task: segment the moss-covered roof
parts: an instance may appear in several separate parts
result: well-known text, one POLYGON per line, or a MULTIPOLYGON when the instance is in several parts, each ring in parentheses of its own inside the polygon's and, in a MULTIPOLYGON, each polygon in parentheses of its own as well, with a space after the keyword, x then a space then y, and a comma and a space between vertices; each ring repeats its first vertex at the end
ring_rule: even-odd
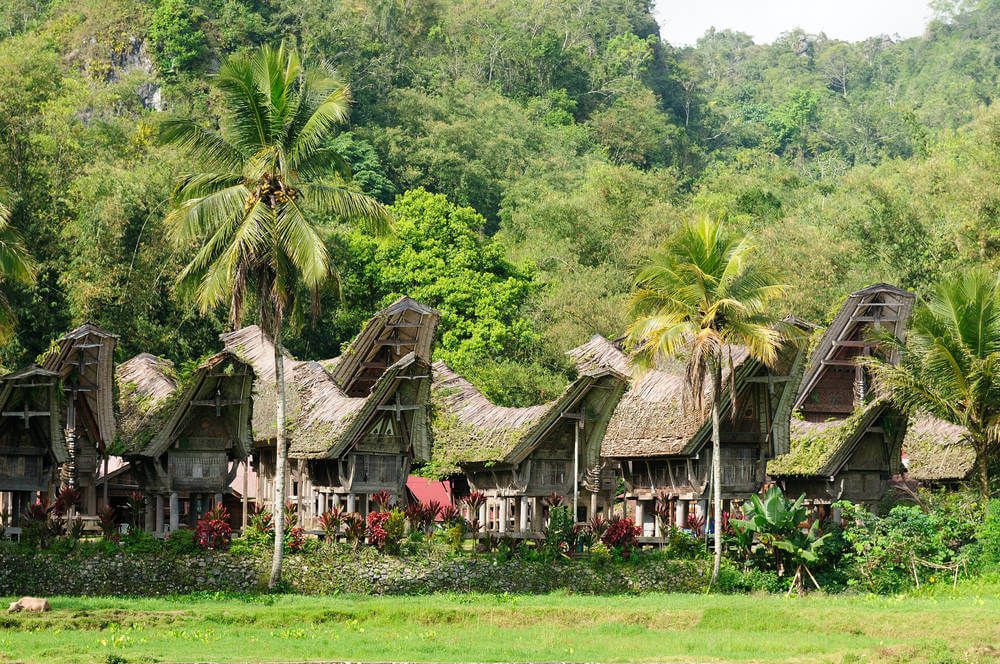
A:
POLYGON ((903 444, 903 453, 908 476, 915 480, 927 482, 944 481, 959 481, 968 477, 975 466, 975 451, 966 438, 966 429, 926 414, 918 414, 910 418, 903 444))
MULTIPOLYGON (((677 360, 665 363, 655 368, 643 371, 633 365, 628 355, 615 343, 599 335, 594 335, 588 342, 568 352, 582 372, 598 367, 608 367, 631 378, 628 389, 619 401, 608 425, 601 447, 602 456, 612 458, 633 458, 684 454, 691 453, 703 438, 709 419, 710 400, 707 386, 702 411, 694 412, 686 402, 686 381, 684 364, 677 360)), ((759 364, 749 359, 745 349, 735 346, 731 348, 732 365, 736 372, 738 386, 759 364)), ((723 381, 728 385, 730 369, 727 365, 723 381)), ((724 387, 724 401, 728 403, 731 391, 724 387)))
MULTIPOLYGON (((521 408, 503 407, 492 403, 466 379, 453 371, 443 362, 434 362, 432 396, 434 405, 433 424, 434 444, 431 464, 436 474, 456 473, 462 465, 504 462, 517 462, 531 451, 563 413, 572 410, 595 384, 617 389, 616 397, 625 388, 626 376, 606 367, 596 367, 582 372, 576 380, 569 384, 557 399, 541 404, 521 408)), ((615 404, 610 402, 607 406, 609 411, 615 404)))
POLYGON ((874 401, 846 418, 822 422, 811 422, 796 418, 792 419, 790 430, 790 451, 767 462, 767 474, 773 477, 789 477, 793 476, 826 477, 834 475, 847 459, 861 436, 889 407, 886 401, 874 401))

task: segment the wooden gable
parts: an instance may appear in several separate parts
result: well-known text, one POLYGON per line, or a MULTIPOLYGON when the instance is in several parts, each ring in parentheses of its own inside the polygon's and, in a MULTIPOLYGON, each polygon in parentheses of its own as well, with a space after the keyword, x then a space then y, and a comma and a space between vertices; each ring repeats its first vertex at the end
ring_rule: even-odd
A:
POLYGON ((58 375, 38 367, 31 368, 4 377, 0 397, 0 491, 43 491, 55 480, 55 466, 67 459, 61 424, 58 395, 60 384, 58 375))

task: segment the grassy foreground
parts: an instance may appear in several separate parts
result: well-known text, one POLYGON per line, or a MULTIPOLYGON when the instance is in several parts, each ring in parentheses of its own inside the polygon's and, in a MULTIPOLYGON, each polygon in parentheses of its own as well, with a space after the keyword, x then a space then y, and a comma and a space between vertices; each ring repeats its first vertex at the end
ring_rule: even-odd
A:
POLYGON ((253 662, 327 660, 490 661, 829 662, 983 662, 1000 660, 1000 584, 967 585, 956 591, 941 589, 934 593, 890 598, 815 595, 800 599, 775 596, 661 595, 602 597, 562 595, 530 596, 439 595, 424 597, 189 596, 165 599, 51 598, 54 611, 40 616, 0 614, 0 662, 253 662))

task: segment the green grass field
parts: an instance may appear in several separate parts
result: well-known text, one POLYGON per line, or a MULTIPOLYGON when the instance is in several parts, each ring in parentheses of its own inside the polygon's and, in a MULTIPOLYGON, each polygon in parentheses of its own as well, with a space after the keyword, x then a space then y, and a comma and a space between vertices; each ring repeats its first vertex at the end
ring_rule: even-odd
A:
POLYGON ((53 612, 42 615, 0 614, 0 662, 245 662, 339 660, 473 661, 846 662, 983 662, 1000 660, 1000 585, 967 585, 957 590, 889 598, 814 595, 801 599, 776 596, 662 595, 599 597, 563 595, 535 596, 484 596, 448 595, 372 598, 337 596, 180 597, 167 599, 51 598, 53 612))

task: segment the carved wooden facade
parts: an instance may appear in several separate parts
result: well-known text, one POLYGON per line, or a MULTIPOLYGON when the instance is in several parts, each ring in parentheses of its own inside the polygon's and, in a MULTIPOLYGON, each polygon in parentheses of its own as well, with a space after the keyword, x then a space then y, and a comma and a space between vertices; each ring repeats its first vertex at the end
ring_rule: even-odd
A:
MULTIPOLYGON (((323 511, 335 506, 364 513, 368 510, 370 494, 385 489, 400 502, 404 501, 406 480, 412 465, 430 460, 429 406, 431 380, 429 358, 439 313, 405 296, 376 314, 365 326, 341 357, 320 361, 301 361, 285 355, 286 409, 295 426, 289 433, 289 477, 285 494, 299 506, 300 518, 307 524, 323 511)), ((250 327, 223 336, 226 346, 247 360, 256 371, 253 466, 258 478, 257 503, 268 506, 273 500, 275 457, 274 405, 275 401, 273 346, 257 327, 250 327)))
POLYGON ((23 370, 4 376, 0 381, 0 509, 8 513, 13 527, 19 527, 21 513, 38 492, 51 497, 59 486, 59 466, 67 460, 62 427, 59 392, 61 385, 58 374, 36 366, 31 366, 23 370))
MULTIPOLYGON (((804 493, 815 503, 826 504, 845 499, 860 503, 875 504, 886 494, 892 477, 901 472, 901 447, 906 428, 905 418, 887 401, 876 399, 869 370, 864 366, 863 358, 883 353, 876 337, 888 333, 903 339, 914 301, 911 293, 886 284, 877 284, 852 294, 817 343, 797 390, 796 411, 790 450, 770 464, 768 471, 791 495, 804 493)), ((891 362, 899 359, 890 355, 882 358, 891 362)))
POLYGON ((118 337, 90 323, 84 323, 56 341, 56 349, 47 355, 43 362, 44 368, 59 374, 63 392, 61 420, 64 426, 68 458, 62 469, 62 483, 80 489, 82 496, 82 510, 87 514, 96 514, 98 502, 97 488, 99 475, 107 470, 108 448, 116 434, 116 421, 114 413, 114 352, 118 337))
MULTIPOLYGON (((661 523, 653 514, 657 502, 668 505, 674 524, 684 528, 691 511, 704 518, 711 493, 711 426, 708 394, 701 411, 694 411, 686 405, 684 369, 680 364, 666 364, 647 371, 636 371, 625 352, 615 343, 599 336, 569 353, 582 369, 605 365, 632 376, 631 384, 614 411, 601 447, 601 456, 617 465, 626 489, 625 499, 633 503, 633 513, 645 536, 659 536, 661 523)), ((748 358, 742 349, 733 347, 725 352, 733 359, 725 374, 721 406, 724 415, 721 428, 722 492, 724 500, 743 499, 758 491, 765 481, 765 462, 787 447, 787 424, 794 398, 794 374, 802 370, 803 354, 799 347, 790 343, 783 348, 775 365, 769 368, 748 358), (735 413, 731 404, 734 391, 737 399, 735 413)))
POLYGON ((544 527, 543 500, 551 494, 558 494, 567 504, 575 507, 576 520, 584 521, 606 510, 614 498, 613 478, 600 456, 600 446, 609 419, 626 386, 626 378, 612 369, 598 368, 583 373, 553 402, 525 408, 503 408, 495 405, 464 379, 439 361, 434 366, 434 398, 436 410, 434 455, 437 465, 443 468, 453 467, 466 475, 470 489, 484 493, 487 499, 476 518, 488 531, 509 532, 541 531, 544 527))
MULTIPOLYGON (((231 353, 222 352, 206 360, 184 384, 177 387, 168 395, 160 397, 138 426, 128 430, 124 456, 132 466, 132 473, 142 490, 151 497, 156 530, 163 530, 165 503, 169 504, 170 530, 178 527, 182 504, 186 501, 189 520, 195 520, 214 503, 219 503, 235 477, 239 464, 244 462, 250 451, 251 393, 254 377, 250 367, 231 353)), ((132 386, 122 385, 122 391, 135 399, 149 398, 132 386)))

